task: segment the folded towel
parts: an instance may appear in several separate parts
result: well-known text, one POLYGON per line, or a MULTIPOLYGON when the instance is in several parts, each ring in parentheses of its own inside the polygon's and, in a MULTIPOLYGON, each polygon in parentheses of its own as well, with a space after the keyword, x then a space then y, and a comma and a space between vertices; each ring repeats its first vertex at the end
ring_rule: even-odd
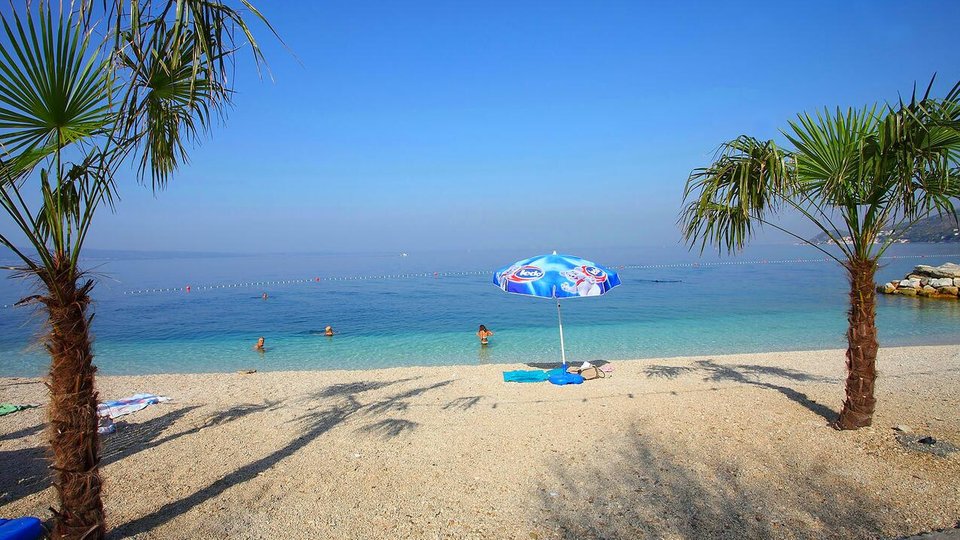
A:
POLYGON ((169 401, 170 398, 153 394, 141 393, 123 399, 105 402, 98 405, 97 410, 99 416, 113 419, 144 409, 149 405, 169 401))

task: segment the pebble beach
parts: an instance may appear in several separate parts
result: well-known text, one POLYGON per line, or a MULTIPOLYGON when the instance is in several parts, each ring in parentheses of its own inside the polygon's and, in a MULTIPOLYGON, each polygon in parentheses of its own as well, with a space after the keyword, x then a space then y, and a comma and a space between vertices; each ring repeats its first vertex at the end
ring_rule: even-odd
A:
MULTIPOLYGON (((960 346, 881 348, 874 426, 853 432, 839 432, 829 427, 843 400, 844 357, 840 350, 645 359, 615 362, 610 376, 575 386, 503 383, 502 371, 531 368, 522 364, 399 368, 377 370, 109 376, 99 378, 100 399, 114 399, 143 391, 173 398, 117 420, 117 431, 102 438, 102 470, 111 538, 461 538, 490 539, 657 538, 897 538, 956 526, 960 518, 960 453, 951 451, 960 444, 960 346), (934 445, 916 442, 933 436, 934 445)), ((55 498, 44 459, 45 388, 38 378, 0 378, 0 401, 41 405, 0 419, 0 516, 36 515, 47 519, 55 498)))

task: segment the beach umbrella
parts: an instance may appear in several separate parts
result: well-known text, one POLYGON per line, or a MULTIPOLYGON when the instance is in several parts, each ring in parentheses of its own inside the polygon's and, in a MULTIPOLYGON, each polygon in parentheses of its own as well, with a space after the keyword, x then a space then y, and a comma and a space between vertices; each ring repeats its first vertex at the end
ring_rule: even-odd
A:
POLYGON ((492 281, 504 291, 510 293, 552 299, 556 300, 560 335, 561 355, 564 368, 566 364, 560 299, 599 296, 621 284, 618 274, 593 262, 574 256, 558 254, 554 251, 553 254, 534 257, 516 262, 495 272, 492 281))

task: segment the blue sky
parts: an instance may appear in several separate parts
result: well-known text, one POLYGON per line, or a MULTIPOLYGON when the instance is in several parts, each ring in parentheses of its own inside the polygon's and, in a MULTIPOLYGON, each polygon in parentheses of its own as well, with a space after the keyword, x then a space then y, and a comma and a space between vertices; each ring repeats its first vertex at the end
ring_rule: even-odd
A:
POLYGON ((960 58, 954 35, 960 2, 663 2, 262 2, 257 2, 291 49, 287 52, 260 27, 258 33, 268 55, 272 77, 260 80, 248 56, 238 65, 236 105, 226 123, 201 144, 167 190, 157 195, 126 180, 117 212, 100 215, 88 245, 99 248, 268 252, 279 251, 350 251, 562 246, 673 245, 680 239, 675 224, 685 180, 692 168, 708 164, 719 143, 743 133, 772 138, 796 112, 827 106, 855 106, 894 98, 938 71, 941 89, 960 78, 960 58))

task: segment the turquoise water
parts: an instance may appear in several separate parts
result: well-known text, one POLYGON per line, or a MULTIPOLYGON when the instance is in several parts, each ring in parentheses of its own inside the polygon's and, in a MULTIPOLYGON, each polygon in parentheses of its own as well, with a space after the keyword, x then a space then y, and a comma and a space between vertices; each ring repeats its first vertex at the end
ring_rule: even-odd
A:
MULTIPOLYGON (((238 369, 289 370, 558 361, 560 357, 555 305, 551 301, 505 294, 489 282, 494 268, 548 249, 534 249, 522 252, 367 254, 220 256, 100 252, 85 262, 100 280, 94 292, 96 362, 104 374, 234 371, 238 369), (496 332, 489 347, 481 349, 474 334, 480 322, 496 332), (256 353, 251 347, 259 335, 266 336, 267 353, 256 353), (319 334, 328 323, 338 332, 332 339, 319 334)), ((568 361, 831 348, 845 347, 847 284, 843 271, 833 262, 776 262, 786 259, 817 259, 820 253, 805 246, 760 246, 736 258, 699 257, 680 248, 571 249, 567 251, 620 269, 623 285, 601 298, 570 299, 562 304, 568 361)), ((960 343, 960 302, 879 296, 878 317, 881 345, 960 343)), ((29 308, 8 307, 30 290, 22 281, 3 280, 0 285, 0 318, 0 376, 35 376, 43 373, 49 361, 36 341, 43 318, 29 308)), ((883 281, 900 278, 915 265, 960 260, 960 245, 897 245, 877 277, 883 281)))

